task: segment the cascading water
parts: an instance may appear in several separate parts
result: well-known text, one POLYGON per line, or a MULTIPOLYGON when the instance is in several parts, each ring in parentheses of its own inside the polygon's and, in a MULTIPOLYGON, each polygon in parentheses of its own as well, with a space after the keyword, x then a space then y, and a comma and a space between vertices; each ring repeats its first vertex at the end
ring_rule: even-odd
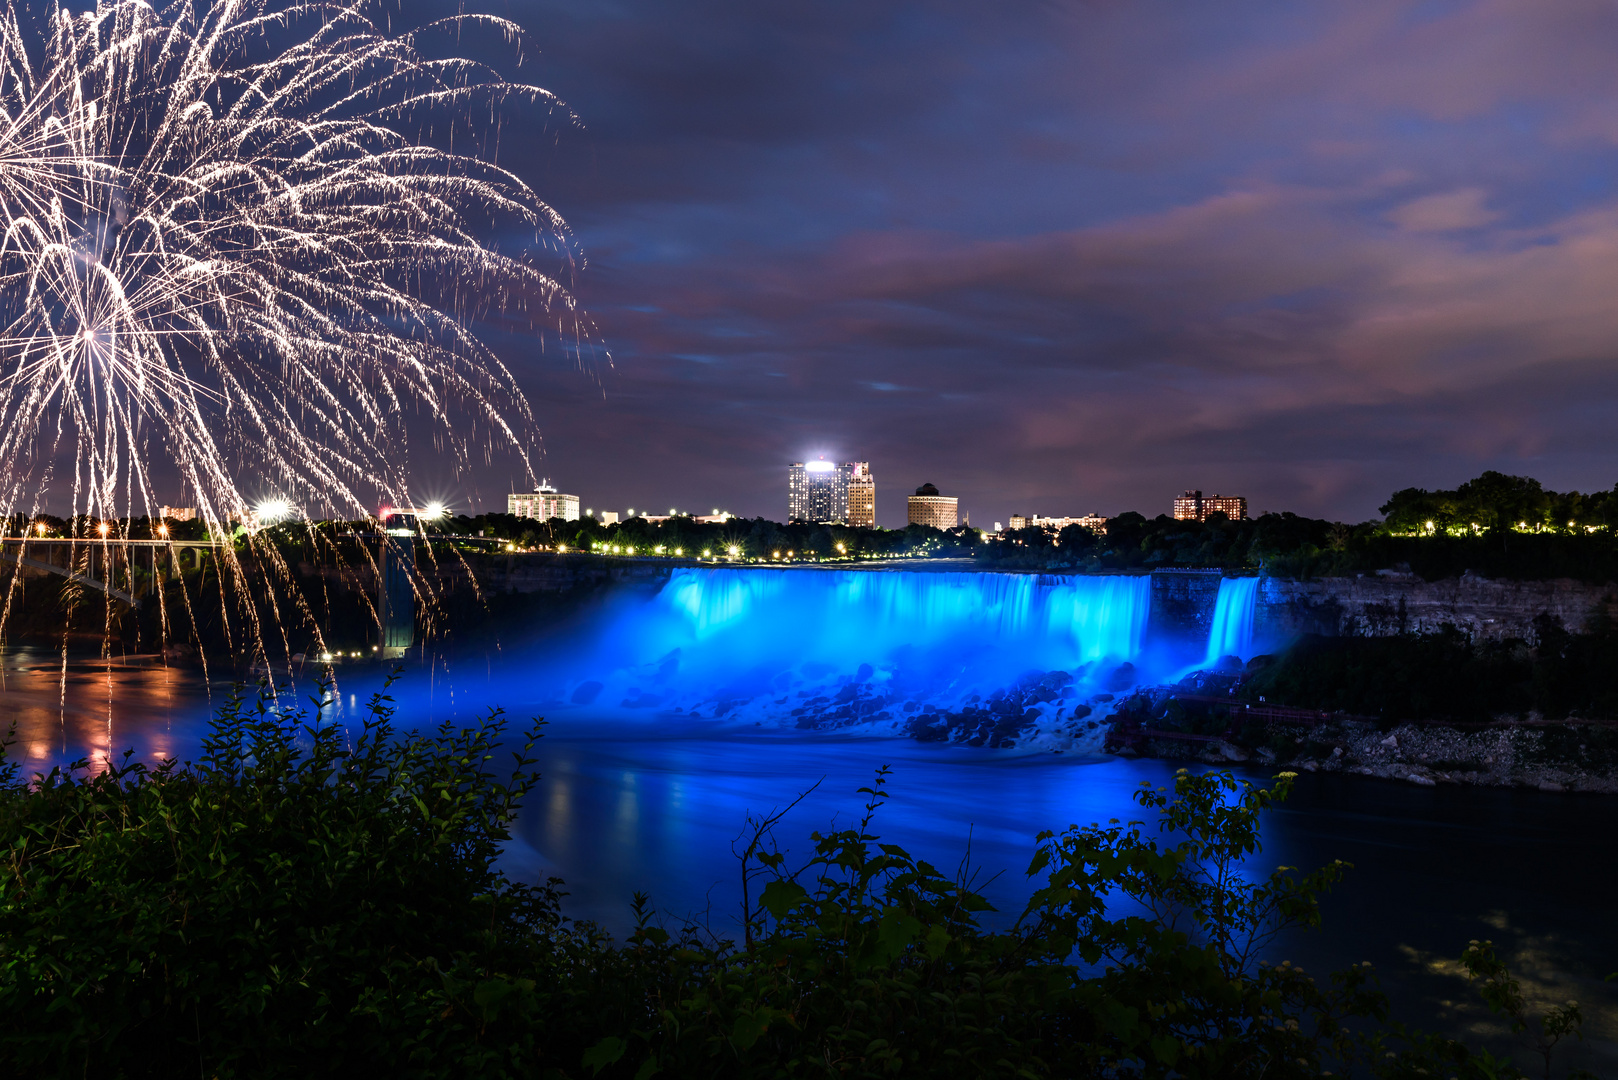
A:
POLYGON ((684 568, 648 603, 625 611, 609 623, 592 669, 597 677, 573 685, 572 700, 580 704, 671 709, 738 718, 801 719, 806 711, 836 712, 839 722, 884 717, 891 723, 912 712, 966 706, 1036 677, 1052 683, 1051 700, 1131 679, 1117 669, 1141 656, 1152 590, 1148 576, 1071 577, 970 573, 930 573, 684 568))
POLYGON ((1222 579, 1210 627, 1205 666, 1214 667, 1225 657, 1232 655, 1246 660, 1253 654, 1254 616, 1259 581, 1255 576, 1222 579))

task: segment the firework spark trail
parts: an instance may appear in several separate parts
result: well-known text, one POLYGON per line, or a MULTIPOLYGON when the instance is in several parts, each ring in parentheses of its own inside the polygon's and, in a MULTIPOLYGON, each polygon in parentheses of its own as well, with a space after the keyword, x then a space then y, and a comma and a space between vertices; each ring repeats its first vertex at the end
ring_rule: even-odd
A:
POLYGON ((425 36, 480 26, 518 42, 519 28, 495 17, 463 16, 393 37, 370 18, 371 3, 177 2, 163 8, 126 0, 79 15, 58 6, 34 32, 8 7, 0 21, 0 516, 37 513, 57 455, 73 449, 72 513, 111 520, 153 512, 151 450, 158 447, 195 498, 200 518, 216 537, 250 512, 244 486, 273 490, 316 517, 365 517, 375 496, 407 506, 406 409, 416 408, 462 465, 494 444, 513 450, 527 467, 533 417, 510 372, 468 326, 489 312, 518 311, 575 347, 591 337, 566 286, 534 261, 531 250, 545 245, 571 271, 573 246, 564 221, 519 178, 483 157, 422 142, 423 124, 470 125, 474 105, 495 118, 507 103, 535 104, 571 115, 544 89, 505 81, 482 63, 428 55, 425 36), (507 255, 484 237, 524 229, 536 242, 507 255), (470 433, 451 420, 471 416, 470 433))

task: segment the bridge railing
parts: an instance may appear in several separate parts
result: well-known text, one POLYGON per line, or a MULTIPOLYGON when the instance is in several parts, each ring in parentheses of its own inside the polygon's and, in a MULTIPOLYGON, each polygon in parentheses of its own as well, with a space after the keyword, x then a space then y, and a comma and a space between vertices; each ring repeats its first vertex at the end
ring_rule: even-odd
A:
POLYGON ((17 536, 0 538, 0 559, 21 567, 47 572, 99 591, 112 598, 134 606, 142 594, 154 587, 160 578, 160 568, 165 554, 174 568, 183 572, 186 555, 190 555, 193 569, 200 569, 204 553, 226 547, 226 542, 201 540, 133 539, 114 536, 61 538, 57 537, 17 536))

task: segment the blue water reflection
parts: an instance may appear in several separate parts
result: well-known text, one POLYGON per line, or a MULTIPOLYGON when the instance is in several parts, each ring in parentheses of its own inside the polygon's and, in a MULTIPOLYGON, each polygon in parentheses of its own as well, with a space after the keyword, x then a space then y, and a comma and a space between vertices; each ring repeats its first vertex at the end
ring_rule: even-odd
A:
POLYGON ((1031 892, 1024 875, 1038 830, 1128 814, 1130 791, 1144 780, 1163 782, 1173 771, 1160 762, 1060 762, 1037 757, 1002 761, 978 752, 898 741, 735 733, 712 739, 693 733, 678 737, 624 738, 621 733, 604 737, 548 736, 537 750, 545 776, 518 833, 532 851, 513 853, 514 868, 537 878, 547 870, 568 880, 568 911, 620 931, 627 926, 629 896, 643 889, 670 918, 704 917, 719 931, 735 933, 739 908, 739 864, 732 851, 749 813, 760 816, 785 805, 818 782, 820 786, 777 831, 796 862, 808 856, 810 831, 853 826, 865 801, 856 789, 870 785, 880 765, 891 765, 891 800, 877 815, 875 830, 952 874, 967 854, 984 875, 986 892, 1009 921, 1031 892))

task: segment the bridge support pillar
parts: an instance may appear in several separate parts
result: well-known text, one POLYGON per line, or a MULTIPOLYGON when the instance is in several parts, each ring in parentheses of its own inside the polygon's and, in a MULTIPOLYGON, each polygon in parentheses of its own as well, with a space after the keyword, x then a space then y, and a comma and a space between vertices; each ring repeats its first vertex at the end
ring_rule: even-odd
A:
POLYGON ((379 656, 384 659, 402 658, 413 641, 415 617, 415 591, 414 582, 415 536, 397 537, 383 534, 379 545, 378 576, 379 656))

